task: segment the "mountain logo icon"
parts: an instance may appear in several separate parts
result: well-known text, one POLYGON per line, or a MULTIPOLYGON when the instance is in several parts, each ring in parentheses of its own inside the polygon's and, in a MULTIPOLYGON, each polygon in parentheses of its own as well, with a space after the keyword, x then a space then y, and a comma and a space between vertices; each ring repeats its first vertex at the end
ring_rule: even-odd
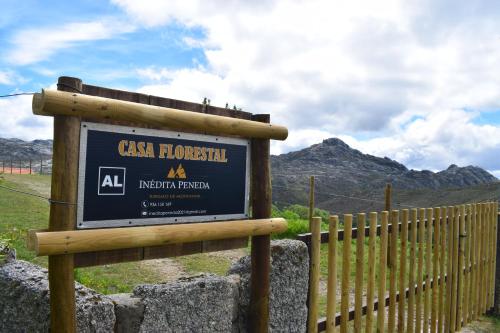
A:
POLYGON ((171 167, 168 173, 167 178, 170 179, 176 179, 174 178, 182 179, 186 179, 186 174, 184 169, 180 163, 175 172, 173 167, 171 167))

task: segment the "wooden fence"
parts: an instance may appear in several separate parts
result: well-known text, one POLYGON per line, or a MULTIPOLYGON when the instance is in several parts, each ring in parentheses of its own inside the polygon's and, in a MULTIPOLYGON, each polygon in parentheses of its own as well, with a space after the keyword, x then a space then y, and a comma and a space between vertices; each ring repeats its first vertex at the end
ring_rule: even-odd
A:
POLYGON ((298 236, 309 245, 311 259, 308 332, 328 331, 335 332, 340 325, 340 332, 454 332, 492 308, 494 304, 498 203, 489 202, 446 207, 394 210, 390 212, 370 213, 367 220, 365 214, 356 214, 357 228, 353 228, 353 214, 343 214, 343 230, 339 230, 339 216, 330 216, 328 232, 320 232, 321 218, 312 218, 311 233, 298 236), (321 243, 327 243, 323 250, 328 252, 327 276, 326 317, 318 320, 318 311, 321 262, 321 243), (338 281, 340 284, 340 308, 337 299, 338 281), (387 263, 387 248, 392 252, 387 263), (355 242, 355 252, 350 246, 355 242), (354 280, 350 277, 355 272, 354 280), (354 296, 351 290, 354 286, 354 296))

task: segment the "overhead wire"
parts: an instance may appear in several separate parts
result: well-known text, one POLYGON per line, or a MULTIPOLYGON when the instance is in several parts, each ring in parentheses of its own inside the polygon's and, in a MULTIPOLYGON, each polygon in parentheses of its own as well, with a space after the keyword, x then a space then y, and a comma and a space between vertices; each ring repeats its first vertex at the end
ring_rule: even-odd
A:
POLYGON ((4 95, 0 95, 0 98, 5 98, 18 96, 27 95, 34 95, 35 93, 28 92, 24 92, 22 93, 17 93, 4 95))

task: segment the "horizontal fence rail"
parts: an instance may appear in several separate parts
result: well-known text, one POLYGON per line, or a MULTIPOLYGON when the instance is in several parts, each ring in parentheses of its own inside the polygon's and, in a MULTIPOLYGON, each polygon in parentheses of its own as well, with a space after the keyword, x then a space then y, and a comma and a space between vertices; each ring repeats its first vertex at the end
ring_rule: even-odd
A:
POLYGON ((455 332, 493 308, 494 300, 498 222, 498 202, 487 202, 445 207, 396 210, 386 212, 356 215, 357 228, 352 228, 353 214, 343 215, 343 229, 338 216, 330 216, 328 232, 320 232, 321 218, 311 219, 311 233, 298 235, 297 239, 304 241, 310 249, 312 269, 310 282, 308 332, 335 332, 339 327, 341 332, 455 332), (318 319, 320 311, 318 307, 319 297, 321 250, 328 251, 326 277, 327 284, 325 317, 318 319), (337 291, 340 286, 340 299, 337 303, 337 291), (325 249, 320 243, 329 244, 325 249))

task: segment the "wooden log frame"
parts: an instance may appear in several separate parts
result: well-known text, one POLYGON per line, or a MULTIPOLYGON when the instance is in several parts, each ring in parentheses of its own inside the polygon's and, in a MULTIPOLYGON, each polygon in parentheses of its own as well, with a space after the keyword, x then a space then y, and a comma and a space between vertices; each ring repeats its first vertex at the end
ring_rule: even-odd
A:
MULTIPOLYGON (((181 244, 168 245, 140 248, 133 248, 105 251, 98 251, 83 253, 74 254, 74 267, 88 267, 108 264, 178 256, 199 253, 233 249, 246 247, 248 243, 248 237, 210 241, 203 241, 181 244)), ((258 119, 252 119, 252 113, 241 111, 161 97, 102 87, 85 84, 79 79, 71 77, 60 77, 58 83, 58 89, 63 91, 110 99, 166 108, 170 108, 187 111, 191 114, 205 114, 221 116, 225 118, 259 121, 258 119)), ((167 126, 160 126, 156 123, 149 124, 127 121, 88 117, 81 117, 82 121, 98 122, 117 125, 159 129, 174 129, 167 126)), ((190 130, 194 133, 207 133, 204 131, 190 130)), ((218 135, 223 133, 213 133, 218 135)))
MULTIPOLYGON (((58 91, 45 91, 41 94, 35 94, 33 101, 34 114, 54 116, 54 147, 50 221, 48 232, 34 233, 37 247, 43 243, 38 236, 56 237, 61 232, 75 232, 80 122, 85 121, 146 128, 186 130, 195 133, 252 138, 252 153, 259 153, 252 161, 252 218, 269 219, 271 212, 270 164, 269 139, 285 140, 288 134, 287 128, 269 124, 269 115, 253 115, 249 113, 159 97, 87 85, 79 79, 70 77, 60 77, 58 81, 58 91)), ((74 276, 75 261, 81 267, 179 255, 244 247, 248 242, 248 235, 252 235, 252 266, 250 308, 249 312, 250 331, 268 332, 269 315, 270 235, 254 230, 242 232, 231 231, 223 236, 233 238, 219 240, 222 236, 193 239, 186 235, 177 237, 177 241, 185 243, 150 246, 156 243, 151 239, 138 243, 126 241, 116 248, 73 255, 68 248, 59 254, 59 250, 49 253, 58 253, 49 257, 49 284, 51 292, 51 332, 74 332, 76 328, 74 276), (135 248, 124 248, 129 243, 135 248)), ((272 224, 281 226, 284 221, 273 220, 272 224)), ((250 224, 259 222, 254 220, 250 224)))
MULTIPOLYGON (((75 117, 55 116, 54 121, 54 132, 51 189, 51 199, 49 222, 49 231, 56 232, 60 231, 73 230, 76 225, 76 208, 78 173, 79 141, 80 137, 80 118, 75 117)), ((50 315, 51 332, 76 332, 76 314, 74 272, 74 256, 69 254, 61 254, 48 257, 48 269, 49 280, 51 317, 50 315)), ((57 87, 62 90, 82 89, 82 80, 67 78, 60 78, 58 82, 64 86, 57 87)))
POLYGON ((120 228, 61 231, 57 232, 35 232, 30 235, 32 248, 38 256, 84 253, 84 252, 113 250, 127 248, 166 245, 206 240, 212 240, 252 236, 268 235, 273 233, 286 231, 286 221, 280 217, 272 219, 241 220, 205 223, 198 223, 120 228))
POLYGON ((33 113, 37 115, 54 116, 72 116, 141 123, 156 126, 171 127, 181 130, 192 130, 203 131, 209 134, 215 134, 236 135, 251 138, 285 140, 288 135, 288 131, 285 127, 248 120, 231 118, 214 115, 188 112, 176 109, 156 106, 82 94, 65 92, 54 90, 42 90, 42 94, 35 94, 33 100, 33 113))

